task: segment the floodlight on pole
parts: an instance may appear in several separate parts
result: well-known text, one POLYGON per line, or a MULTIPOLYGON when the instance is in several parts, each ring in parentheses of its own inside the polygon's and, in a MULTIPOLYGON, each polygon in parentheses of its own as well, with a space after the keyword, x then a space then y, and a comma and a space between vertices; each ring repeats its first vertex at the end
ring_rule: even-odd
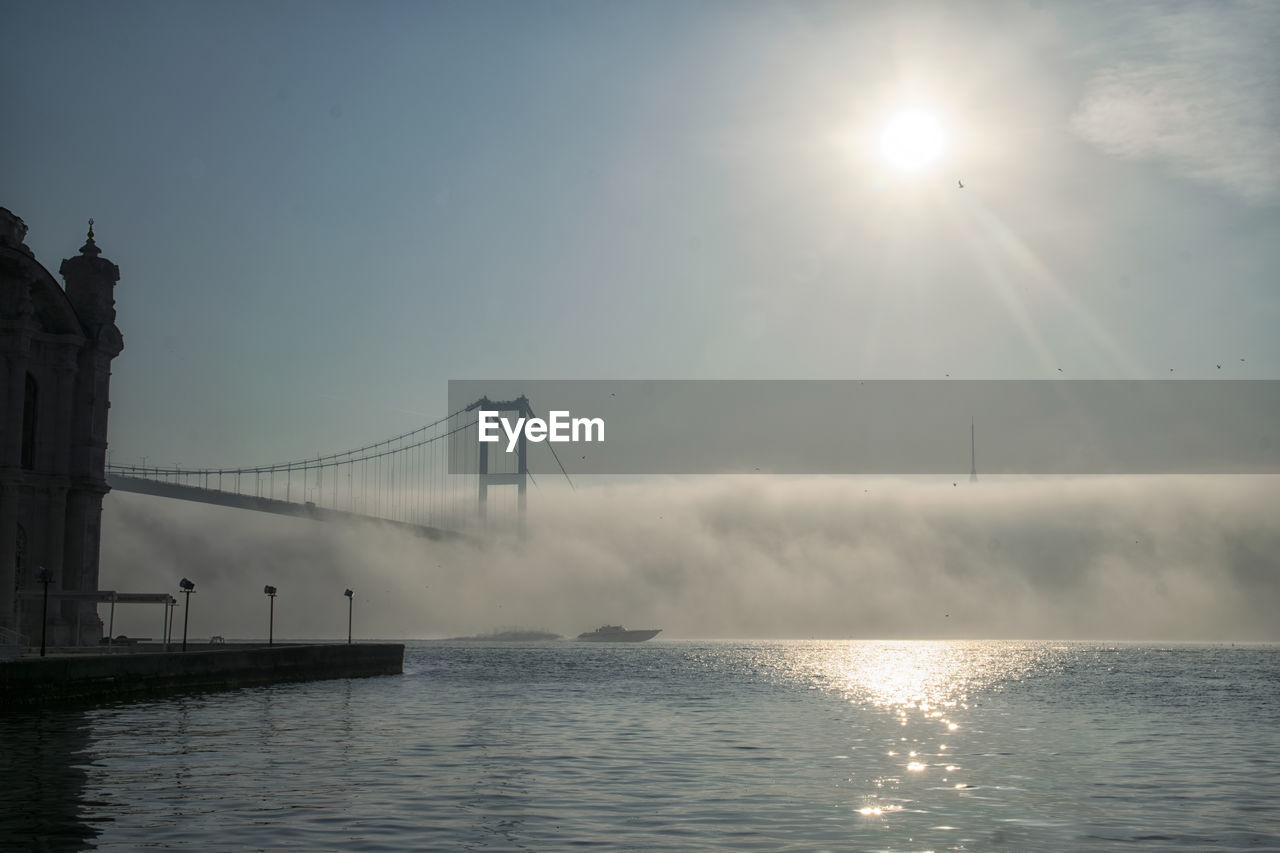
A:
POLYGON ((264 585, 264 594, 268 595, 270 600, 269 617, 269 645, 273 645, 273 621, 274 599, 277 594, 277 587, 270 585, 264 585))
POLYGON ((183 636, 182 651, 186 652, 189 617, 189 596, 194 591, 195 583, 184 577, 180 582, 181 591, 186 595, 186 600, 184 610, 184 629, 183 636))
POLYGON ((167 622, 165 636, 165 652, 169 651, 169 647, 171 643, 174 621, 173 610, 177 605, 176 599, 171 596, 166 604, 167 622))
POLYGON ((38 572, 37 579, 44 586, 42 610, 41 647, 40 654, 43 658, 46 654, 47 622, 47 616, 48 588, 53 579, 51 574, 47 568, 41 567, 38 572))
POLYGON ((352 644, 352 608, 354 595, 353 591, 349 588, 344 590, 344 594, 348 599, 349 604, 348 625, 348 644, 352 644))

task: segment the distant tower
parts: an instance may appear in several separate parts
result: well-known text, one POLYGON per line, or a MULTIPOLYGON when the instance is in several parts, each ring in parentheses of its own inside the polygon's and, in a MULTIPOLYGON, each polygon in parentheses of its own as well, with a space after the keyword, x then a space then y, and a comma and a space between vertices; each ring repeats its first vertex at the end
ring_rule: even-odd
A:
POLYGON ((970 482, 977 482, 978 478, 976 468, 976 446, 975 429, 973 420, 971 417, 971 467, 970 482))

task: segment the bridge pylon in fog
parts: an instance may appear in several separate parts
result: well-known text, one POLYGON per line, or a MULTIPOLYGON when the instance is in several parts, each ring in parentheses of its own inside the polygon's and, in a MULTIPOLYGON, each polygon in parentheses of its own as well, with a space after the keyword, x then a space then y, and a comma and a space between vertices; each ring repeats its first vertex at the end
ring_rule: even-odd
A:
MULTIPOLYGON (((482 527, 486 523, 488 492, 490 486, 516 486, 518 490, 518 525, 521 536, 525 533, 528 469, 528 451, 526 433, 522 429, 517 440, 516 455, 516 472, 490 473, 489 443, 478 443, 478 513, 482 527)), ((514 413, 519 418, 527 419, 533 417, 533 411, 526 396, 522 395, 511 401, 492 401, 485 396, 465 408, 468 412, 479 409, 498 412, 500 416, 507 413, 514 413)))

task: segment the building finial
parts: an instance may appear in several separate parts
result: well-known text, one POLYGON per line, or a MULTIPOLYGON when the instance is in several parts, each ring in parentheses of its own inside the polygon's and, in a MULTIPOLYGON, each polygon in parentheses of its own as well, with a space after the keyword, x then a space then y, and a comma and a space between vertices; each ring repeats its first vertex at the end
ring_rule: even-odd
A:
POLYGON ((94 233, 93 228, 94 222, 93 218, 90 218, 86 244, 80 248, 80 254, 88 256, 97 256, 101 254, 101 250, 96 245, 94 238, 94 233))

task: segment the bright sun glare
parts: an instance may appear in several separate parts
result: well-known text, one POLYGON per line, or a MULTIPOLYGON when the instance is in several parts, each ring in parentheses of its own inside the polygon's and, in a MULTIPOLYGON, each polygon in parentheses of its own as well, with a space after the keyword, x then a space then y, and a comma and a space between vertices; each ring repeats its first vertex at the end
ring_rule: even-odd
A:
POLYGON ((936 118, 927 112, 912 110, 898 113, 892 117, 883 130, 880 139, 882 155, 893 165, 905 171, 917 171, 934 162, 942 152, 945 140, 942 128, 936 118))

